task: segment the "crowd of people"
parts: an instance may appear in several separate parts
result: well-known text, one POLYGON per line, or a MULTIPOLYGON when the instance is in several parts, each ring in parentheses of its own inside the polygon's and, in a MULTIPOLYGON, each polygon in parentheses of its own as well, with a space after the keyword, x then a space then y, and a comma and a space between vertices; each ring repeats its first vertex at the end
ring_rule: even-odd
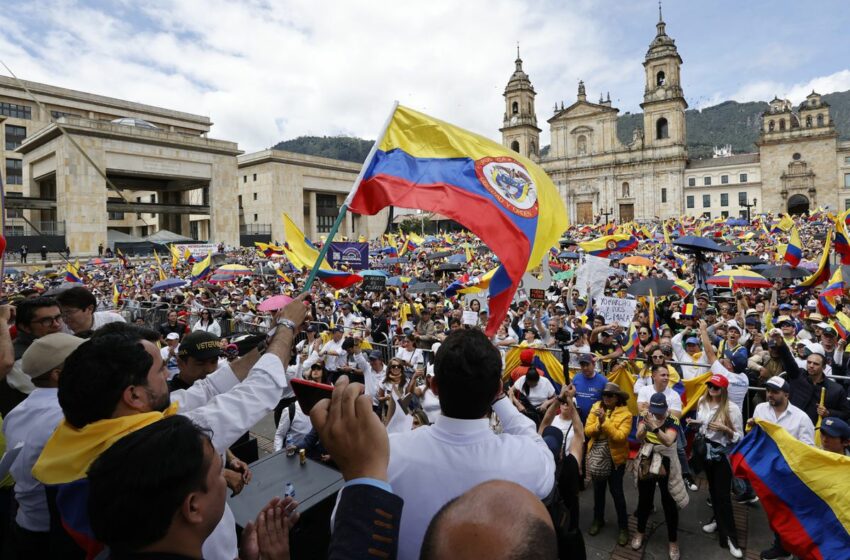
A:
MULTIPOLYGON (((774 265, 779 244, 790 241, 789 225, 763 215, 746 227, 690 220, 622 225, 649 264, 631 265, 614 253, 600 286, 582 285, 582 243, 612 232, 610 225, 572 226, 547 265, 555 275, 542 294, 520 293, 493 337, 483 334, 490 316, 481 278, 497 263, 493 253, 465 232, 427 236, 400 257, 386 257, 387 238, 371 241, 370 272, 386 279, 382 288, 366 290, 357 282, 340 290, 318 282, 304 291, 308 271, 293 268, 284 254, 220 247, 216 262, 242 265, 247 271, 225 277, 192 278, 192 263, 182 259, 134 258, 72 266, 81 282, 67 282, 63 275, 17 273, 4 278, 8 303, 0 306, 0 405, 6 449, 18 455, 0 486, 0 519, 6 528, 4 548, 15 558, 269 558, 290 558, 289 530, 298 524, 298 503, 290 496, 274 497, 240 533, 226 500, 252 483, 251 463, 259 454, 249 432, 266 416, 275 418, 275 451, 302 449, 307 457, 339 470, 346 481, 338 496, 328 547, 329 558, 585 558, 585 542, 604 531, 608 493, 613 501, 619 546, 644 549, 658 488, 671 560, 681 556, 678 527, 701 476, 705 478, 714 519, 701 527, 735 558, 743 557, 731 504, 759 502, 752 484, 732 471, 729 453, 758 419, 778 424, 802 442, 841 456, 850 456, 847 333, 833 316, 841 311, 841 296, 820 303, 820 286, 793 290, 793 280, 779 278, 764 287, 712 286, 704 278, 734 266, 729 261, 743 253, 774 265), (290 380, 297 378, 335 385, 332 397, 305 411, 295 397, 290 380), (730 251, 694 255, 668 242, 683 234, 698 234, 730 245, 730 251), (605 315, 601 297, 634 301, 634 315, 625 322, 605 315), (675 280, 675 289, 634 295, 629 289, 646 279, 675 280), (579 495, 585 490, 593 497, 592 519, 579 519, 579 495), (638 502, 627 504, 624 487, 633 478, 638 502), (636 531, 629 531, 629 515, 637 517, 636 531)), ((817 269, 832 221, 820 213, 790 220, 802 239, 801 279, 817 269)), ((790 557, 779 534, 761 555, 764 560, 790 557)))

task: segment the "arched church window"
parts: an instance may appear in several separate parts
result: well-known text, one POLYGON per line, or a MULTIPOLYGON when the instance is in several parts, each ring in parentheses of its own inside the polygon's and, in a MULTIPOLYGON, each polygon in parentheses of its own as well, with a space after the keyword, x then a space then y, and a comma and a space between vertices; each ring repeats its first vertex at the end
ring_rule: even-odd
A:
POLYGON ((512 114, 514 115, 518 114, 519 110, 519 107, 518 102, 514 101, 512 104, 512 114))
POLYGON ((527 108, 528 114, 530 114, 534 111, 532 111, 532 106, 529 102, 527 108))
POLYGON ((772 119, 770 122, 769 120, 769 124, 768 128, 769 132, 773 132, 775 128, 775 123, 772 119))
POLYGON ((577 139, 577 151, 578 155, 585 155, 587 152, 587 138, 583 135, 579 135, 577 139))
POLYGON ((779 130, 782 131, 786 130, 786 124, 785 119, 780 119, 779 124, 779 130))
POLYGON ((666 83, 666 76, 664 71, 659 71, 656 76, 656 85, 659 86, 664 86, 666 83))
POLYGON ((667 119, 662 117, 656 121, 656 139, 665 139, 669 137, 668 123, 667 119))
POLYGON ((536 144, 533 140, 530 144, 530 146, 529 155, 534 156, 538 155, 537 154, 537 149, 536 144))
POLYGON ((806 127, 808 128, 812 127, 812 119, 811 115, 807 115, 809 116, 806 116, 805 123, 806 127))
POLYGON ((819 127, 824 125, 824 118, 822 114, 818 114, 817 117, 817 126, 819 126, 819 127))
POLYGON ((630 186, 628 182, 624 182, 622 183, 621 192, 621 197, 624 198, 629 198, 630 196, 630 186))
POLYGON ((511 149, 516 152, 519 153, 520 151, 520 146, 518 141, 514 140, 511 144, 511 149))

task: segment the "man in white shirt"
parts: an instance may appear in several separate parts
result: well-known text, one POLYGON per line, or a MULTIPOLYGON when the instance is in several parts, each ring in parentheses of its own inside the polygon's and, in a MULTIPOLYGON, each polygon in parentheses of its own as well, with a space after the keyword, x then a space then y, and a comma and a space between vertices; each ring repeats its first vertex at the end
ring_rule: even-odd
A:
POLYGON ((706 368, 698 366, 703 365, 708 366, 709 363, 704 353, 700 349, 700 340, 695 336, 697 333, 690 330, 684 330, 673 337, 671 341, 676 361, 686 364, 695 364, 693 365, 682 365, 682 376, 685 380, 694 378, 706 372, 706 368))
POLYGON ((33 478, 31 471, 45 444, 63 417, 57 394, 58 382, 65 359, 85 340, 69 334, 60 332, 47 335, 34 341, 26 351, 21 359, 23 371, 32 378, 35 390, 6 416, 2 425, 8 450, 22 444, 22 448, 10 471, 15 481, 15 498, 18 504, 18 510, 15 518, 17 553, 20 558, 49 558, 49 540, 50 518, 44 485, 33 478))
POLYGON ((344 329, 340 326, 336 326, 331 330, 332 338, 326 342, 319 352, 319 356, 325 361, 325 370, 329 373, 329 377, 335 378, 337 370, 341 367, 347 365, 347 353, 342 347, 344 329))
POLYGON ((431 519, 444 504, 482 482, 495 479, 511 480, 521 485, 543 500, 553 489, 555 467, 553 455, 535 429, 534 423, 519 412, 501 392, 501 357, 482 331, 476 330, 456 330, 447 336, 435 358, 435 374, 431 382, 431 389, 440 399, 441 414, 433 425, 407 432, 390 435, 390 458, 388 477, 394 492, 412 506, 404 510, 401 520, 398 559, 403 560, 418 560, 423 537, 431 519), (490 429, 488 415, 492 406, 501 423, 504 432, 498 436, 490 429))
POLYGON ((97 307, 97 300, 90 291, 81 285, 61 292, 56 298, 59 304, 66 329, 69 334, 75 334, 96 330, 106 324, 113 322, 125 322, 124 318, 119 314, 109 311, 95 311, 97 307))
MULTIPOLYGON (((767 395, 767 402, 760 403, 754 408, 753 418, 747 422, 748 429, 752 427, 756 419, 765 420, 778 425, 785 429, 791 436, 808 445, 814 446, 814 426, 808 415, 789 401, 790 386, 787 380, 779 376, 773 376, 765 384, 767 395)), ((773 546, 769 549, 762 551, 761 558, 765 560, 774 560, 790 558, 790 554, 784 550, 778 534, 776 532, 773 546)))
POLYGON ((170 332, 166 337, 166 345, 160 349, 161 356, 169 373, 169 379, 170 379, 179 373, 179 368, 177 358, 180 339, 180 335, 175 332, 170 332))

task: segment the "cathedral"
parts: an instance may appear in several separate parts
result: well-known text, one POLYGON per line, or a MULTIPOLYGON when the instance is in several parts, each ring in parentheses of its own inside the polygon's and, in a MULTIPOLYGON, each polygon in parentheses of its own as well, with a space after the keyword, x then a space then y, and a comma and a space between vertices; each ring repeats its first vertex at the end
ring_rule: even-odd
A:
POLYGON ((592 223, 603 218, 625 222, 689 215, 711 217, 743 217, 769 211, 799 214, 821 208, 842 211, 850 206, 850 142, 840 142, 826 103, 813 91, 796 110, 789 101, 776 98, 764 114, 756 152, 732 155, 729 151, 717 150, 714 158, 690 160, 687 149, 685 112, 688 107, 681 84, 682 60, 659 12, 659 22, 644 59, 643 127, 633 130, 631 142, 624 144, 617 137, 618 109, 612 106, 610 96, 595 103, 588 100, 584 82, 579 82, 576 101, 567 107, 557 105, 550 119, 550 149, 541 157, 535 102, 536 92, 517 52, 516 67, 504 91, 505 113, 501 130, 503 145, 538 162, 551 177, 564 200, 571 223, 592 223))

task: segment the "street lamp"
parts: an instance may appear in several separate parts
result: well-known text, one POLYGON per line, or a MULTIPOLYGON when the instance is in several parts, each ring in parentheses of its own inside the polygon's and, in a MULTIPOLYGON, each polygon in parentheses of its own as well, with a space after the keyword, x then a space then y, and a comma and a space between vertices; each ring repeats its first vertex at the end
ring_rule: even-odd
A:
POLYGON ((609 208, 607 212, 603 209, 604 210, 600 213, 605 216, 605 220, 606 227, 608 224, 608 219, 613 213, 613 208, 609 208))
POLYGON ((747 220, 748 224, 751 223, 751 217, 750 208, 755 207, 757 203, 757 198, 754 198, 752 203, 746 202, 748 203, 743 204, 742 206, 746 207, 747 211, 747 220))

